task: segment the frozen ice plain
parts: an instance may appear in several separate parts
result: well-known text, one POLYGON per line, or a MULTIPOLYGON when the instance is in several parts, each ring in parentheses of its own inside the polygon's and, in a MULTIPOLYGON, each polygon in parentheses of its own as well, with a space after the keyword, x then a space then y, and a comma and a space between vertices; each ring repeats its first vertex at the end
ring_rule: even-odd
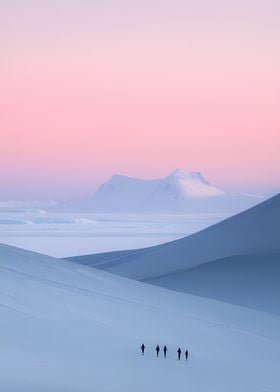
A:
POLYGON ((89 253, 98 253, 116 250, 141 248, 167 242, 194 233, 223 219, 228 215, 222 214, 189 214, 185 215, 147 214, 108 214, 86 213, 68 213, 41 211, 34 208, 28 211, 24 209, 20 211, 0 211, 0 243, 3 243, 37 252, 56 257, 67 257, 89 253))

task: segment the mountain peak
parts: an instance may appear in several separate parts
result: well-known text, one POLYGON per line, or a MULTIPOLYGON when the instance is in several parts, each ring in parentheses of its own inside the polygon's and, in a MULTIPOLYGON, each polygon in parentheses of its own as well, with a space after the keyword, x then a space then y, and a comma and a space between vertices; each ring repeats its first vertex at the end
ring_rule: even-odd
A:
POLYGON ((70 204, 69 210, 76 211, 121 212, 146 212, 185 213, 206 212, 226 212, 239 211, 256 204, 260 199, 250 195, 230 195, 220 190, 208 182, 199 171, 193 171, 187 172, 181 169, 177 169, 165 177, 153 179, 143 179, 135 178, 119 174, 114 174, 111 178, 101 185, 93 195, 84 199, 77 203, 70 204))
POLYGON ((200 182, 206 185, 210 185, 210 183, 202 176, 201 172, 195 171, 187 172, 181 169, 176 169, 176 170, 172 172, 170 176, 184 180, 195 180, 200 182))

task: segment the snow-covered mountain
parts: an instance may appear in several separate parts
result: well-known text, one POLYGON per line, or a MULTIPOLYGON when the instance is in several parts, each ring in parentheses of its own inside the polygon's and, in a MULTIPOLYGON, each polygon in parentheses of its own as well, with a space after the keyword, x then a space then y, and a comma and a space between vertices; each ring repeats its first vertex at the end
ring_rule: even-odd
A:
POLYGON ((214 212, 225 213, 231 213, 238 212, 251 206, 256 204, 262 200, 261 196, 251 195, 232 195, 224 192, 211 185, 199 172, 185 172, 181 170, 177 170, 166 177, 160 179, 150 180, 143 180, 119 175, 115 175, 98 189, 93 196, 75 201, 67 202, 59 206, 60 210, 76 211, 121 212, 184 213, 214 212))
POLYGON ((6 246, 0 244, 0 315, 1 323, 0 346, 0 383, 2 392, 115 392, 148 391, 177 392, 187 390, 199 392, 211 391, 228 392, 279 391, 280 317, 269 314, 176 292, 134 281, 73 263, 6 246), (189 349, 190 355, 188 362, 175 359, 178 346, 189 349), (155 358, 155 344, 168 346, 167 359, 155 358), (146 346, 145 357, 140 356, 140 345, 144 342, 146 346))
POLYGON ((272 198, 244 212, 225 220, 202 231, 185 238, 154 247, 130 251, 116 252, 72 258, 76 262, 88 265, 135 279, 142 280, 165 287, 223 300, 263 310, 268 310, 280 314, 280 303, 274 298, 280 298, 280 288, 278 283, 280 275, 280 193, 272 198))
POLYGON ((160 180, 157 186, 153 191, 153 192, 150 196, 151 199, 156 198, 156 199, 162 197, 164 194, 171 198, 176 199, 180 199, 184 200, 190 198, 204 198, 220 196, 226 194, 213 186, 209 182, 205 180, 200 172, 185 172, 182 170, 178 169, 166 177, 160 180))

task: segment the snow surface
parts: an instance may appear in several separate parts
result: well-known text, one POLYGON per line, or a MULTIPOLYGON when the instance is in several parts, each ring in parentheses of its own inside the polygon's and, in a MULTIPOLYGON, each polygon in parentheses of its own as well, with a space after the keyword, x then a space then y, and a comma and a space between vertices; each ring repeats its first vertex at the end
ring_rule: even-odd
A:
POLYGON ((205 198, 217 196, 225 195, 225 193, 214 187, 209 182, 205 180, 200 172, 185 172, 180 169, 178 169, 160 182, 154 192, 150 197, 155 198, 161 197, 157 193, 163 194, 167 189, 176 198, 188 199, 189 198, 205 198))
POLYGON ((240 305, 267 312, 275 313, 280 315, 280 287, 279 283, 280 273, 280 253, 277 254, 234 256, 208 262, 190 269, 152 279, 147 279, 146 282, 179 291, 240 305))
POLYGON ((152 180, 143 180, 120 175, 115 175, 108 181, 102 185, 91 197, 65 202, 56 207, 56 210, 65 211, 85 211, 108 212, 125 212, 174 213, 235 213, 250 207, 263 200, 260 196, 243 194, 237 195, 227 194, 213 186, 206 180, 205 180, 200 172, 186 172, 179 169, 164 178, 152 180))
POLYGON ((0 244, 0 313, 1 323, 0 346, 0 383, 2 392, 119 392, 157 391, 228 392, 279 392, 280 320, 278 316, 171 291, 127 279, 73 263, 6 246, 0 244), (167 360, 155 357, 154 346, 167 344, 169 350, 167 360), (189 348, 190 358, 188 362, 176 360, 175 352, 179 344, 182 349, 189 348), (147 347, 147 353, 143 358, 139 351, 143 341, 147 347))
POLYGON ((279 235, 280 231, 280 193, 266 201, 246 211, 236 215, 190 236, 171 242, 157 246, 148 248, 133 250, 129 252, 114 252, 101 255, 89 255, 72 258, 77 262, 87 264, 136 279, 145 279, 154 278, 171 273, 178 272, 182 269, 191 268, 206 262, 230 256, 239 255, 250 255, 280 253, 280 247, 279 235))
POLYGON ((115 252, 98 255, 89 255, 72 258, 73 261, 139 280, 147 281, 170 288, 226 300, 239 304, 257 307, 262 310, 267 308, 280 314, 279 291, 278 282, 280 274, 279 260, 280 248, 280 193, 274 197, 250 209, 191 236, 165 244, 149 248, 123 252, 115 252), (259 300, 263 292, 265 294, 263 300, 259 300), (191 268, 190 278, 186 278, 191 268), (203 265, 198 271, 194 268, 203 265), (247 286, 244 280, 247 275, 247 286), (228 283, 228 289, 224 289, 228 283))
POLYGON ((57 257, 67 257, 89 253, 96 253, 127 249, 132 249, 156 245, 184 237, 224 219, 228 215, 214 214, 186 214, 182 215, 152 214, 107 214, 85 213, 69 213, 33 211, 23 212, 0 212, 0 242, 57 257))

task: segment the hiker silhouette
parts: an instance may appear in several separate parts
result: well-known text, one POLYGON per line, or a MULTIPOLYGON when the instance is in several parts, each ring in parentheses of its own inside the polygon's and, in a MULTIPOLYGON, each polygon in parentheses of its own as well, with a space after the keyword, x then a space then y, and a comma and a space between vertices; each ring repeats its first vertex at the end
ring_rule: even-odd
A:
POLYGON ((156 347, 156 352, 157 358, 159 355, 160 348, 158 344, 156 347))
POLYGON ((180 346, 177 351, 178 356, 178 360, 180 360, 181 356, 181 351, 180 346))
POLYGON ((142 355, 144 355, 145 347, 145 346, 143 343, 141 346, 141 351, 142 355))
POLYGON ((186 360, 188 360, 188 356, 189 356, 188 350, 186 350, 185 353, 186 360))
POLYGON ((166 344, 163 349, 164 354, 164 358, 166 358, 166 355, 168 350, 166 346, 166 344))

